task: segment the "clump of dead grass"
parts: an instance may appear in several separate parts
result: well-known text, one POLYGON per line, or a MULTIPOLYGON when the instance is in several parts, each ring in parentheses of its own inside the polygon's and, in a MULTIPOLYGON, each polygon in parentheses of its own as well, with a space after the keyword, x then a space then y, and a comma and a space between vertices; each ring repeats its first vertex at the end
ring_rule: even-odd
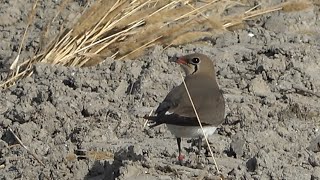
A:
POLYGON ((40 52, 33 57, 18 64, 18 56, 11 68, 11 72, 6 80, 0 84, 1 87, 7 87, 13 84, 18 80, 32 74, 32 65, 37 62, 82 67, 96 65, 105 59, 105 57, 112 57, 118 60, 128 58, 132 59, 142 54, 145 49, 157 45, 167 46, 179 45, 200 40, 204 38, 213 36, 235 26, 240 25, 246 20, 257 16, 279 10, 292 11, 301 10, 311 6, 306 0, 295 1, 291 1, 267 8, 254 7, 245 12, 239 12, 233 15, 224 15, 225 10, 234 6, 243 5, 241 1, 229 0, 220 0, 204 1, 198 2, 194 0, 104 0, 97 0, 79 19, 72 27, 63 31, 49 43, 42 47, 40 52))

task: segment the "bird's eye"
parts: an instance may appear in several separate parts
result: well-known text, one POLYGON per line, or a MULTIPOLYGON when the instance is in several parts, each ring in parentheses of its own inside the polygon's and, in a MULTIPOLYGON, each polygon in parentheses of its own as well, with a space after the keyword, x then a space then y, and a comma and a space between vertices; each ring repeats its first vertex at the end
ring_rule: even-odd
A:
POLYGON ((200 62, 200 59, 198 58, 194 58, 191 60, 193 61, 191 62, 196 64, 200 62))

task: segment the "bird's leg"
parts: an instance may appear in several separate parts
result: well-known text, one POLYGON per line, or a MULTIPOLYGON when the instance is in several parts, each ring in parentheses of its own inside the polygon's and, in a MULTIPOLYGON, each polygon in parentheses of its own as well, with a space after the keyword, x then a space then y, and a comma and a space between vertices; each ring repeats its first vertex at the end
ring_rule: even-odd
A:
POLYGON ((182 164, 182 163, 184 159, 184 155, 182 155, 181 150, 181 138, 179 137, 177 137, 178 153, 179 151, 178 159, 181 166, 182 164))
POLYGON ((198 156, 200 156, 202 145, 202 137, 199 137, 198 140, 198 156))
POLYGON ((202 141, 202 139, 200 136, 197 140, 198 145, 197 143, 198 147, 198 152, 196 153, 197 155, 197 162, 200 163, 200 158, 201 160, 200 156, 201 157, 202 141))

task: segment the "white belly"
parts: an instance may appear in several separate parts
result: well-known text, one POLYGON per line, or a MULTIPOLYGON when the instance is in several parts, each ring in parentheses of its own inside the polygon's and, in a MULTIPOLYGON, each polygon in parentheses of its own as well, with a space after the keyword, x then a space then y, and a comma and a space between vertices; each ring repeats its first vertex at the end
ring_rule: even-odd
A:
MULTIPOLYGON (((192 138, 204 137, 203 136, 203 132, 200 126, 185 126, 171 125, 167 124, 167 126, 170 132, 177 137, 192 138)), ((213 134, 217 128, 213 126, 205 126, 203 127, 204 133, 207 137, 213 134)))

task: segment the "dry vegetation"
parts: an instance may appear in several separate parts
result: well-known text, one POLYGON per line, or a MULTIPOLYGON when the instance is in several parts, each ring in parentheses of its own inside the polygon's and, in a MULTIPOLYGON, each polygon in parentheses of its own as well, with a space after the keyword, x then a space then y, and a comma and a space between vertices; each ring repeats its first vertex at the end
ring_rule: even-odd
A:
MULTIPOLYGON (((40 51, 33 57, 19 63, 19 56, 15 59, 10 68, 10 72, 6 80, 0 84, 1 87, 8 87, 13 84, 18 80, 32 74, 32 68, 33 64, 39 62, 81 67, 96 65, 102 61, 107 57, 112 57, 118 60, 126 58, 132 59, 137 57, 143 53, 143 50, 156 45, 161 45, 166 47, 188 43, 200 40, 207 37, 212 37, 230 28, 241 24, 246 20, 264 14, 279 10, 290 11, 296 11, 310 7, 310 3, 304 0, 296 1, 290 1, 270 7, 261 8, 260 6, 250 7, 240 0, 204 0, 199 2, 194 0, 97 0, 89 9, 87 9, 76 23, 70 27, 63 30, 47 44, 41 43, 40 51), (225 15, 225 10, 235 6, 241 6, 248 7, 247 11, 241 12, 231 15, 225 15)), ((31 11, 23 39, 21 43, 22 48, 28 28, 32 22, 36 10, 37 0, 31 11)), ((64 0, 58 11, 62 11, 69 0, 64 0)), ((47 30, 46 28, 43 33, 46 34, 47 30)))

